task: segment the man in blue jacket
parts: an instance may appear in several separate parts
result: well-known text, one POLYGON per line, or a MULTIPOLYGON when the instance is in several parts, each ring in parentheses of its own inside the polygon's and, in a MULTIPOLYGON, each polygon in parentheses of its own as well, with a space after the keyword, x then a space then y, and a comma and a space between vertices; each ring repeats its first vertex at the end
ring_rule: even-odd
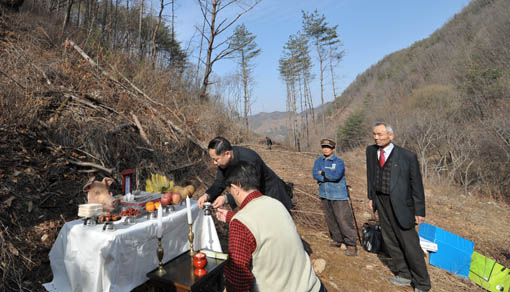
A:
POLYGON ((313 176, 317 181, 319 185, 319 195, 321 199, 326 218, 326 222, 332 239, 329 244, 330 246, 339 247, 343 244, 347 245, 346 256, 357 256, 356 237, 353 216, 349 206, 344 164, 343 160, 334 155, 336 143, 330 139, 321 139, 321 146, 323 155, 316 160, 313 169, 313 176))

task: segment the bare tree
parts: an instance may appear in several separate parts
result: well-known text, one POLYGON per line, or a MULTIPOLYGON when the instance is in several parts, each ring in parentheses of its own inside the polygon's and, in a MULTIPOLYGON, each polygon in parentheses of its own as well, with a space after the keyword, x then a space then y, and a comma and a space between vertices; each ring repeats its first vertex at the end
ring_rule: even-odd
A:
MULTIPOLYGON (((164 0, 160 0, 160 8, 157 22, 156 26, 153 31, 152 36, 152 57, 153 67, 155 63, 156 62, 157 52, 156 37, 162 22, 162 14, 165 7, 165 2, 164 0)), ((172 40, 173 38, 173 33, 172 35, 172 40)))
POLYGON ((201 10, 204 19, 207 24, 207 31, 203 30, 200 30, 203 38, 208 42, 204 76, 200 92, 200 98, 204 100, 207 96, 207 88, 209 84, 209 79, 214 63, 229 56, 233 51, 233 49, 227 45, 228 38, 218 42, 215 42, 217 37, 223 33, 230 27, 243 15, 255 7, 261 0, 197 0, 201 10), (221 14, 225 9, 235 5, 240 8, 240 12, 234 13, 234 17, 230 19, 226 17, 217 22, 219 14, 221 14), (215 51, 219 51, 215 55, 215 51))
MULTIPOLYGON (((308 13, 302 10, 303 24, 303 29, 307 37, 311 39, 313 42, 319 62, 320 84, 321 103, 323 107, 325 101, 324 94, 324 73, 326 69, 325 63, 329 57, 330 60, 330 64, 333 86, 334 97, 336 97, 334 82, 334 73, 332 63, 332 59, 335 55, 337 62, 339 54, 335 50, 340 43, 336 32, 338 25, 329 28, 324 15, 320 15, 316 9, 313 13, 308 13), (328 56, 326 49, 329 48, 329 54, 328 56)), ((325 133, 325 114, 322 114, 322 133, 325 133)))
POLYGON ((230 39, 229 46, 234 49, 233 53, 236 57, 237 61, 236 61, 239 66, 243 90, 243 102, 244 108, 243 112, 246 130, 248 131, 249 129, 248 115, 250 111, 251 101, 249 86, 252 81, 252 66, 253 68, 252 60, 261 53, 261 49, 257 48, 257 44, 255 42, 255 36, 247 30, 244 24, 236 27, 234 34, 230 39))
POLYGON ((140 58, 142 58, 143 54, 142 55, 143 50, 142 31, 142 26, 144 7, 144 0, 140 0, 139 17, 138 37, 139 47, 140 52, 139 53, 140 58))
POLYGON ((294 146, 299 148, 299 137, 301 134, 300 128, 302 127, 298 124, 297 104, 301 104, 301 111, 304 116, 302 123, 305 127, 307 138, 307 144, 309 144, 308 127, 308 112, 310 111, 313 120, 313 105, 309 83, 312 78, 311 69, 311 59, 309 55, 309 51, 308 42, 304 34, 298 33, 298 34, 289 36, 289 39, 285 45, 283 55, 279 61, 279 69, 281 77, 285 81, 287 88, 287 104, 290 115, 292 134, 294 141, 294 146))

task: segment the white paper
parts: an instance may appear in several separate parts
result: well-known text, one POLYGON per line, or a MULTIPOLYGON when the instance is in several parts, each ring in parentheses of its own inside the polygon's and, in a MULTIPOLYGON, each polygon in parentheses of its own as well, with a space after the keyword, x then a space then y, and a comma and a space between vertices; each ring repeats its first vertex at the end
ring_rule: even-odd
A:
MULTIPOLYGON (((220 243, 215 226, 213 219, 210 215, 206 216, 203 216, 202 222, 201 226, 202 226, 201 230, 200 239, 200 249, 206 249, 221 253, 222 249, 220 243)), ((198 224, 198 219, 197 221, 195 224, 198 224)))
POLYGON ((186 201, 187 215, 188 224, 192 224, 192 216, 191 212, 190 201, 189 197, 186 197, 186 201))

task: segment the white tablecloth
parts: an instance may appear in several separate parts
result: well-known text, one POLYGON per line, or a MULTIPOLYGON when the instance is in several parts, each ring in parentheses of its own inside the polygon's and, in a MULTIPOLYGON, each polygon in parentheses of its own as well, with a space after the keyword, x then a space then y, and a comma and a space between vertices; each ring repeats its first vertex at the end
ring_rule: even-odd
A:
MULTIPOLYGON (((49 254, 53 276, 53 281, 42 285, 49 291, 85 291, 89 292, 118 291, 129 291, 147 281, 146 274, 159 266, 156 252, 157 246, 157 219, 148 220, 144 218, 138 218, 136 225, 123 225, 123 220, 115 222, 116 231, 102 231, 103 224, 92 226, 85 226, 82 220, 77 220, 66 223, 62 228, 49 254)), ((163 215, 163 233, 164 263, 189 250, 187 217, 185 206, 176 206, 176 211, 163 215)), ((212 229, 203 227, 205 222, 203 212, 198 207, 196 201, 192 200, 193 229, 195 234, 194 246, 196 250, 200 245, 202 229, 210 229, 203 232, 212 232, 212 238, 217 239, 216 230, 213 223, 212 229)))

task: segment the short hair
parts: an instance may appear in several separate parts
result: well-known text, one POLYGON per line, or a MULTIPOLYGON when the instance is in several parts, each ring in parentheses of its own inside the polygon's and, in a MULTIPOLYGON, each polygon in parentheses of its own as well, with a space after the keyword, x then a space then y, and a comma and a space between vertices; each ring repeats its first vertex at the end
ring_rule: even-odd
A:
POLYGON ((253 189, 259 189, 260 174, 257 170, 254 164, 246 161, 239 161, 239 162, 229 167, 225 175, 226 179, 225 180, 228 187, 232 184, 236 185, 240 187, 245 191, 253 189))
POLYGON ((226 151, 232 150, 233 149, 232 146, 228 140, 223 137, 219 136, 217 136, 209 142, 208 147, 208 149, 214 149, 217 155, 221 155, 222 154, 226 151))
POLYGON ((373 129, 378 126, 383 125, 384 125, 386 129, 389 134, 393 133, 393 129, 391 125, 389 123, 385 122, 375 122, 372 128, 373 129))

